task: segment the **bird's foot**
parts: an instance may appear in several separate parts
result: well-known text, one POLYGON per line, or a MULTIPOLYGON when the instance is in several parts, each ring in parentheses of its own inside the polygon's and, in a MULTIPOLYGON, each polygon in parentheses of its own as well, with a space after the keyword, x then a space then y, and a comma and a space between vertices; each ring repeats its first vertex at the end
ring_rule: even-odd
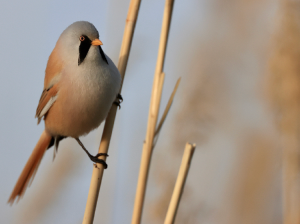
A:
POLYGON ((116 102, 115 100, 113 104, 118 105, 116 106, 120 108, 118 109, 121 109, 121 105, 120 105, 123 101, 123 99, 121 95, 122 94, 118 94, 116 98, 116 102))
POLYGON ((123 98, 122 98, 121 94, 118 93, 117 98, 118 100, 119 98, 120 102, 121 104, 123 102, 123 98))
POLYGON ((100 156, 108 156, 108 154, 104 153, 99 153, 95 156, 89 155, 89 157, 93 162, 98 163, 103 165, 104 169, 108 168, 107 167, 107 163, 102 159, 97 158, 100 156))
POLYGON ((107 168, 107 164, 106 163, 103 159, 100 159, 97 157, 102 156, 108 156, 108 154, 106 153, 99 153, 95 156, 92 156, 84 146, 80 140, 78 139, 80 138, 75 138, 75 139, 79 144, 82 148, 87 154, 92 161, 96 163, 102 164, 105 170, 107 168))

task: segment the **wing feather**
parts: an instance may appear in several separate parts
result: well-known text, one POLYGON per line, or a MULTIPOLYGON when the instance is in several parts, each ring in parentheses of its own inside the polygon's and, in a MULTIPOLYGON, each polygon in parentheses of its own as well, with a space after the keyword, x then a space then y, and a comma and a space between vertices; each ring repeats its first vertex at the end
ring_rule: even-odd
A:
POLYGON ((36 111, 36 116, 38 119, 38 124, 39 124, 43 116, 46 115, 49 110, 53 104, 56 100, 57 99, 58 87, 57 88, 58 84, 54 85, 50 88, 46 89, 43 91, 36 111))
POLYGON ((55 47, 49 57, 45 73, 44 88, 44 89, 40 98, 38 106, 36 112, 36 116, 38 119, 38 124, 39 124, 41 120, 47 113, 57 98, 58 89, 58 85, 63 67, 63 63, 61 59, 59 51, 58 50, 60 44, 58 40, 55 47))

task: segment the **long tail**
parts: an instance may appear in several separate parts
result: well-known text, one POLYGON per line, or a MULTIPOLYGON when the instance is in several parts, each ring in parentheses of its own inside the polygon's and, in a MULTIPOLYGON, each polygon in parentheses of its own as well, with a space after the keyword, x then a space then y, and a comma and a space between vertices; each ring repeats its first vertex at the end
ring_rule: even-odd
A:
POLYGON ((52 136, 50 135, 44 130, 39 140, 34 149, 25 166, 15 186, 8 201, 11 205, 12 205, 18 196, 18 200, 23 196, 28 185, 32 181, 41 161, 44 154, 50 143, 52 136))

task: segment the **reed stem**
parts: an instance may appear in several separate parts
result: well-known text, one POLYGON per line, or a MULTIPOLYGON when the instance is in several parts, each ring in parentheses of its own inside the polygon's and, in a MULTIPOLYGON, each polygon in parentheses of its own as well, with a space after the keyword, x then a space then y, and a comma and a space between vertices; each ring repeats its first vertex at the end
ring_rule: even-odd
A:
POLYGON ((133 212, 132 219, 132 224, 139 224, 141 221, 143 207, 146 188, 149 170, 152 152, 153 141, 155 133, 160 103, 162 89, 162 85, 164 76, 163 69, 165 57, 167 43, 173 7, 174 0, 166 0, 165 5, 163 19, 162 27, 159 46, 157 62, 155 71, 149 110, 147 129, 146 137, 144 142, 141 161, 136 194, 133 212))
POLYGON ((196 145, 194 144, 187 143, 185 147, 185 148, 180 168, 177 178, 173 193, 171 199, 169 206, 164 224, 172 224, 174 223, 178 208, 183 191, 186 180, 191 162, 191 161, 196 145))
MULTIPOLYGON (((120 52, 118 65, 118 69, 122 77, 120 93, 122 88, 129 55, 137 18, 140 4, 140 0, 131 0, 130 3, 126 21, 122 44, 120 52)), ((103 175, 104 167, 100 164, 94 164, 94 166, 88 196, 86 207, 82 224, 91 224, 93 223, 99 192, 103 175)), ((115 119, 117 108, 117 106, 112 106, 107 118, 105 124, 100 144, 98 153, 107 153, 111 137, 115 119)), ((100 159, 106 160, 106 156, 100 159)))

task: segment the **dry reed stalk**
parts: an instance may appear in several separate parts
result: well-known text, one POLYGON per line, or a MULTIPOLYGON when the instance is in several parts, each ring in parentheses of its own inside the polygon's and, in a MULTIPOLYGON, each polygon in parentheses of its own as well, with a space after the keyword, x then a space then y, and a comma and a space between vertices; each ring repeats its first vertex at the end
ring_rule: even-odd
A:
POLYGON ((273 103, 278 114, 278 121, 279 127, 282 137, 282 147, 283 191, 283 224, 289 224, 300 223, 300 184, 299 180, 300 162, 299 158, 300 148, 299 136, 300 134, 300 107, 299 103, 300 97, 300 80, 299 75, 300 69, 299 65, 300 55, 300 26, 299 1, 281 0, 281 12, 282 18, 280 26, 276 36, 274 53, 270 62, 270 72, 272 76, 270 78, 270 90, 273 103))
POLYGON ((188 173, 191 162, 196 145, 194 144, 186 143, 186 144, 179 172, 177 178, 176 182, 171 199, 167 213, 164 224, 173 224, 175 220, 176 215, 180 201, 183 191, 185 183, 188 173))
POLYGON ((179 86, 181 79, 180 77, 177 81, 173 91, 170 97, 163 114, 159 123, 156 129, 154 136, 154 140, 152 148, 152 151, 155 146, 158 138, 158 136, 160 131, 167 116, 173 102, 173 100, 179 86))
MULTIPOLYGON (((124 79, 129 55, 133 36, 134 31, 138 14, 140 3, 141 0, 131 0, 130 3, 128 12, 126 22, 121 48, 120 52, 118 65, 118 69, 122 77, 122 81, 120 91, 121 93, 122 86, 124 79)), ((93 170, 89 192, 84 216, 82 224, 92 224, 93 222, 100 188, 103 175, 104 167, 99 164, 95 164, 93 170)), ((117 109, 116 105, 112 107, 106 120, 100 144, 98 153, 107 153, 110 141, 117 109)), ((106 160, 105 156, 102 159, 106 160)))
POLYGON ((143 147, 141 162, 136 193, 132 219, 132 224, 138 224, 141 222, 141 218, 143 207, 146 187, 149 169, 152 152, 152 147, 154 138, 158 115, 161 95, 162 90, 162 86, 164 76, 163 69, 167 43, 170 25, 173 8, 174 0, 166 0, 165 5, 163 19, 162 27, 159 46, 157 62, 154 77, 152 92, 149 111, 147 129, 146 138, 143 147))

